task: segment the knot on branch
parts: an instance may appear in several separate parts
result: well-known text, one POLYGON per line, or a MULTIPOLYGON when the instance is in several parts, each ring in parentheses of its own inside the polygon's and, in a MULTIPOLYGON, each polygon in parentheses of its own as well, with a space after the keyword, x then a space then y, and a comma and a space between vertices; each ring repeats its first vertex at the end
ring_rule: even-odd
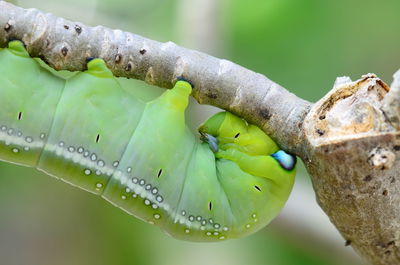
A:
POLYGON ((393 166, 396 157, 394 153, 390 150, 385 148, 377 147, 372 150, 369 155, 368 159, 368 163, 372 166, 378 169, 383 169, 381 170, 389 169, 393 166))

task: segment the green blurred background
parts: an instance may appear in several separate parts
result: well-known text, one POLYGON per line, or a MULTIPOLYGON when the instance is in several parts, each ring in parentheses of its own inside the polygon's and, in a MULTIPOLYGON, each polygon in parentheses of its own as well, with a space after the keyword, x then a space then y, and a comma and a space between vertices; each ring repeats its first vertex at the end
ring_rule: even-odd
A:
MULTIPOLYGON (((400 1, 344 0, 329 1, 317 0, 127 0, 51 0, 17 0, 12 2, 26 8, 33 7, 73 20, 92 25, 102 25, 129 31, 160 41, 173 41, 178 44, 230 60, 268 76, 294 93, 310 101, 316 101, 330 89, 337 76, 348 75, 355 80, 365 73, 374 72, 390 84, 392 74, 400 67, 399 50, 400 1)), ((167 236, 157 228, 136 219, 97 197, 28 168, 0 163, 0 265, 26 264, 123 265, 127 264, 166 265, 202 264, 235 265, 251 264, 258 265, 355 265, 364 264, 351 248, 344 246, 344 241, 316 204, 309 177, 301 165, 294 190, 282 214, 262 231, 246 238, 219 243, 207 244, 181 242, 167 236)), ((216 110, 192 102, 189 112, 190 124, 192 128, 216 110)), ((163 90, 129 80, 140 91, 152 89, 154 97, 163 90)))

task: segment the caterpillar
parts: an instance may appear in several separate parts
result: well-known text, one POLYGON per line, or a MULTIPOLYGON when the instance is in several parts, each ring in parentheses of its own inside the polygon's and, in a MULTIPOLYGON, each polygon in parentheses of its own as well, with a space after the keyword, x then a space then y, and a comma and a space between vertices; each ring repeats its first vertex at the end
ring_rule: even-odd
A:
POLYGON ((279 212, 285 204, 294 183, 296 157, 280 150, 276 143, 259 128, 228 112, 221 112, 211 117, 199 127, 199 136, 194 135, 185 124, 185 111, 193 87, 188 81, 178 80, 174 87, 152 101, 144 102, 127 92, 101 59, 93 59, 87 63, 87 70, 63 79, 29 56, 22 42, 10 41, 7 48, 0 49, 0 160, 35 168, 49 175, 100 196, 128 213, 157 226, 173 237, 191 241, 217 241, 241 237, 255 232, 267 225, 279 212))

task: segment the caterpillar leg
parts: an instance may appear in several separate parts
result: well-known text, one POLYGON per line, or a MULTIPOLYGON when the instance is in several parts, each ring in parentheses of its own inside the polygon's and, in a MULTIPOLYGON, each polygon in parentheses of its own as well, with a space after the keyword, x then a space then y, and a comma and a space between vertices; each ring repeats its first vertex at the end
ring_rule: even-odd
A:
POLYGON ((211 117, 203 124, 199 128, 199 133, 207 133, 217 138, 221 149, 231 148, 235 148, 251 155, 266 155, 271 154, 279 150, 279 148, 273 140, 255 125, 249 124, 244 120, 228 112, 220 112, 211 117))

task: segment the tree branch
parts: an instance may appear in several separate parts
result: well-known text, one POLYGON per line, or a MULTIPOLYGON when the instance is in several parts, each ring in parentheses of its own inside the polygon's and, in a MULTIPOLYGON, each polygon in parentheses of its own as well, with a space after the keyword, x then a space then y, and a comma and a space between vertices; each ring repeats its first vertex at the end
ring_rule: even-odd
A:
POLYGON ((101 26, 89 27, 78 22, 73 22, 33 9, 24 9, 5 2, 0 1, 0 46, 4 47, 10 39, 18 39, 24 42, 30 55, 34 57, 41 57, 51 66, 58 70, 80 71, 85 69, 87 57, 102 57, 115 75, 143 80, 150 84, 167 88, 172 87, 177 77, 183 76, 194 84, 193 96, 199 103, 212 105, 227 110, 240 116, 257 125, 273 137, 284 149, 297 154, 301 135, 301 123, 310 106, 308 102, 297 97, 262 75, 249 70, 226 60, 222 60, 196 51, 180 47, 171 42, 162 43, 144 38, 134 34, 117 30, 112 30, 101 26))
POLYGON ((297 97, 265 77, 226 60, 218 59, 196 51, 180 47, 171 42, 161 43, 129 33, 105 28, 101 26, 91 27, 43 13, 35 9, 23 9, 0 0, 0 46, 4 48, 10 39, 23 40, 31 56, 39 56, 56 69, 84 70, 87 57, 99 57, 104 59, 115 75, 140 79, 154 85, 170 88, 178 77, 183 76, 195 85, 193 95, 200 103, 213 105, 230 111, 257 125, 273 137, 281 147, 301 157, 311 175, 318 202, 344 237, 361 255, 374 264, 400 264, 400 172, 399 89, 399 75, 398 73, 391 89, 372 73, 354 82, 347 78, 339 78, 331 91, 314 105, 297 97))

